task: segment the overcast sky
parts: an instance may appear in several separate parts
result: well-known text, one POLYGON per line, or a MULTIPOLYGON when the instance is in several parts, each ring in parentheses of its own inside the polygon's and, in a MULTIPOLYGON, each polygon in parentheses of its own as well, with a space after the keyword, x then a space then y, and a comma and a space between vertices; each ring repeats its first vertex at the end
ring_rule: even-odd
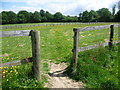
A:
POLYGON ((17 13, 18 11, 22 10, 26 10, 30 12, 39 11, 42 9, 46 11, 48 11, 53 14, 56 12, 60 12, 65 15, 77 15, 81 12, 85 11, 86 10, 90 11, 91 10, 97 10, 103 8, 107 8, 111 11, 114 4, 118 4, 116 3, 120 0, 0 0, 0 3, 2 6, 0 10, 0 12, 3 11, 9 11, 11 10, 17 13))

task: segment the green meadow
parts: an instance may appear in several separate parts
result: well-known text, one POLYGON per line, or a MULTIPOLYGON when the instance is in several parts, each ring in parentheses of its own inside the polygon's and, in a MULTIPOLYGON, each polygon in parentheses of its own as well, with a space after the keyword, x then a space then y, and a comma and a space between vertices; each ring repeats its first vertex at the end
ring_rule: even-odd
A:
MULTIPOLYGON (((31 73, 31 69, 32 63, 26 64, 19 66, 7 68, 5 67, 1 67, 3 74, 3 80, 2 84, 3 88, 9 88, 7 87, 14 88, 43 88, 45 83, 47 82, 47 77, 46 75, 49 71, 47 62, 51 60, 52 62, 57 63, 64 62, 68 63, 68 71, 67 69, 68 74, 72 67, 71 66, 71 62, 73 54, 72 55, 73 43, 73 37, 74 33, 73 32, 73 28, 77 28, 91 26, 104 25, 113 24, 111 23, 100 23, 96 24, 93 24, 65 25, 48 26, 28 27, 19 28, 7 29, 3 29, 2 31, 24 30, 35 30, 40 31, 40 50, 41 68, 42 72, 41 73, 41 81, 37 81, 27 73, 31 73)), ((113 50, 109 52, 106 48, 96 49, 94 49, 90 51, 80 52, 79 55, 79 59, 78 68, 76 72, 77 73, 75 78, 73 78, 70 74, 70 77, 78 81, 81 80, 85 83, 86 83, 86 87, 91 88, 99 88, 103 87, 104 89, 106 85, 109 89, 112 84, 113 88, 118 87, 117 80, 118 82, 117 74, 118 76, 117 69, 117 47, 119 45, 115 45, 113 49, 113 50), (104 82, 104 77, 103 77, 105 72, 107 72, 106 77, 110 79, 105 79, 106 80, 108 80, 107 84, 104 82), (98 62, 89 61, 92 59, 89 57, 95 57, 95 60, 97 57, 98 62), (89 69, 89 65, 97 66, 97 68, 91 67, 89 69), (101 82, 106 84, 101 86, 101 82), (98 75, 100 79, 96 80, 98 75), (111 73, 112 71, 113 77, 112 78, 110 71, 111 73), (103 64, 107 64, 104 68, 103 64), (99 74, 97 70, 101 72, 99 74), (114 81, 113 84, 110 82, 114 81), (96 55, 94 56, 89 56, 91 55, 96 55), (99 53, 97 55, 96 51, 97 52, 99 53), (96 71, 95 73, 94 75, 94 71, 96 71), (97 81, 100 80, 101 78, 101 81, 97 81), (112 57, 113 59, 110 58, 112 57)), ((5 37, 1 38, 2 40, 2 63, 10 62, 11 61, 24 59, 32 56, 31 39, 31 38, 27 36, 24 36, 20 37, 5 37)), ((109 34, 110 29, 104 29, 102 30, 97 30, 80 32, 79 48, 80 47, 82 47, 90 45, 98 44, 104 42, 108 42, 109 40, 109 34)), ((115 33, 114 40, 118 40, 118 27, 115 27, 115 33)))

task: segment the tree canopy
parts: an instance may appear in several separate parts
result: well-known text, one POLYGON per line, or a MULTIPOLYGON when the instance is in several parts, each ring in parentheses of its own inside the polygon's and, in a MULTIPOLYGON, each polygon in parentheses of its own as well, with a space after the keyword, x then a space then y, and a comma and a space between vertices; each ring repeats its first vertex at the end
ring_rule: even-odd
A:
POLYGON ((68 15, 66 16, 61 13, 62 12, 57 12, 54 14, 49 13, 51 12, 45 11, 42 9, 38 12, 38 11, 33 12, 29 12, 25 10, 22 10, 17 13, 15 13, 12 11, 2 11, 0 14, 1 17, 2 15, 2 20, 1 19, 0 22, 1 20, 3 25, 4 24, 8 24, 23 23, 32 23, 47 22, 109 22, 113 21, 116 22, 120 22, 120 9, 117 13, 115 9, 116 6, 114 5, 112 9, 112 12, 108 11, 110 10, 106 8, 102 8, 96 11, 93 10, 89 11, 85 10, 87 11, 80 12, 78 16, 72 16, 68 15))

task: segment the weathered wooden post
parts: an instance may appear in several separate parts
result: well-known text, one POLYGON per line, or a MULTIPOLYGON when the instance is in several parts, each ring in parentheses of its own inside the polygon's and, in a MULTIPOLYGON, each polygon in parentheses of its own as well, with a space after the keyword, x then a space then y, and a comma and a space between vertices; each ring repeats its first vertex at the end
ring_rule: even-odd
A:
POLYGON ((109 44, 109 48, 111 51, 113 41, 114 29, 114 25, 111 25, 110 28, 110 37, 109 44))
POLYGON ((40 80, 40 35, 39 31, 31 30, 30 34, 31 34, 32 48, 33 64, 33 73, 38 81, 40 80))
POLYGON ((73 66, 74 72, 76 70, 78 59, 78 48, 79 36, 79 30, 76 28, 73 29, 74 33, 74 43, 73 56, 73 66))

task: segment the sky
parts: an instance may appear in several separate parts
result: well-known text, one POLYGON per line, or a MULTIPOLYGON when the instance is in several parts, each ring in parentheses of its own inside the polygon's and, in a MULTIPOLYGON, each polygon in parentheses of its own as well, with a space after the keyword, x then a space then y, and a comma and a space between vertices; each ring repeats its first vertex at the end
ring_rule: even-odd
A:
MULTIPOLYGON (((30 12, 39 11, 42 9, 46 11, 48 11, 53 14, 57 12, 61 12, 62 14, 67 15, 75 16, 80 15, 78 14, 86 10, 90 11, 91 10, 95 10, 95 11, 100 9, 103 8, 107 8, 111 11, 114 4, 117 4, 119 0, 0 0, 0 12, 3 11, 15 11, 13 12, 17 13, 21 10, 26 10, 30 12)), ((116 10, 118 10, 117 7, 116 10)))

